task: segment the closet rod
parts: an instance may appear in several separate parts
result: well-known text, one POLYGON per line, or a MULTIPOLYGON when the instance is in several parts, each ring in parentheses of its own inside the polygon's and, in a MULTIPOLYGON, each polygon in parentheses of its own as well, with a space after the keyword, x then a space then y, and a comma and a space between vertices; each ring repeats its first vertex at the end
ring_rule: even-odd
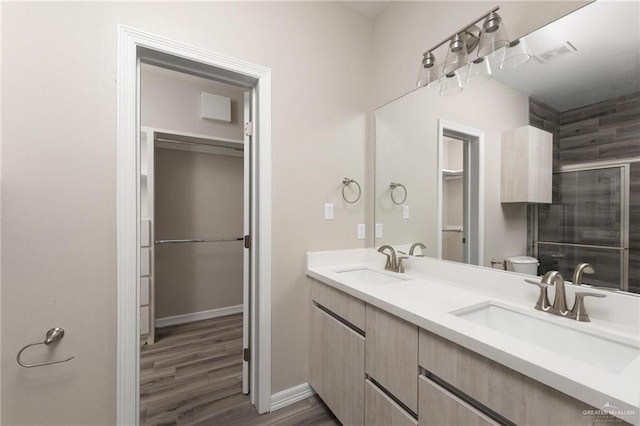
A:
POLYGON ((156 240, 154 244, 162 244, 185 243, 199 243, 220 242, 239 241, 243 241, 245 237, 240 237, 236 238, 222 238, 200 239, 185 239, 163 240, 156 240))

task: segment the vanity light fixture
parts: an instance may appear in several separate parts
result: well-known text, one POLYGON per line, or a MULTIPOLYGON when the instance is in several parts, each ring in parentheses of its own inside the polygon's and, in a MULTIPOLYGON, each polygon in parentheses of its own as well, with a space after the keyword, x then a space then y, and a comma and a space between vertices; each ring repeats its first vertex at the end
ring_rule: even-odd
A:
POLYGON ((531 57, 525 39, 519 39, 510 43, 506 49, 504 49, 501 63, 499 68, 502 70, 509 70, 514 69, 527 63, 531 57))
POLYGON ((423 58, 421 62, 418 77, 417 83, 417 87, 431 87, 436 86, 441 76, 441 74, 438 69, 435 65, 435 57, 431 51, 428 51, 423 53, 423 58))
POLYGON ((463 90, 460 77, 456 71, 446 74, 442 80, 440 95, 445 96, 451 96, 459 93, 463 90))
POLYGON ((489 62, 486 58, 478 58, 470 63, 468 68, 466 80, 465 80, 467 84, 479 84, 488 80, 492 78, 491 68, 489 62))
POLYGON ((443 69, 443 73, 446 75, 451 73, 466 65, 469 61, 469 52, 477 44, 475 36, 468 32, 464 31, 463 35, 459 34, 454 35, 449 44, 449 47, 443 69), (464 35, 466 39, 471 41, 470 45, 471 49, 468 48, 466 42, 463 38, 464 35))
POLYGON ((487 15, 482 27, 482 35, 481 33, 477 54, 478 57, 484 57, 493 53, 504 47, 508 46, 510 42, 503 24, 502 19, 496 11, 494 10, 487 15))

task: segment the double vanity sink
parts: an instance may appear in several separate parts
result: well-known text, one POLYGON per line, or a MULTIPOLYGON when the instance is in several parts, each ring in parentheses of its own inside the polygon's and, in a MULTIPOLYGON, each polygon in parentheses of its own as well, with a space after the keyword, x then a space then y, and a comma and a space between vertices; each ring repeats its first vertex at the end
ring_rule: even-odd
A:
MULTIPOLYGON (((372 249, 308 254, 307 276, 387 312, 418 327, 494 361, 598 409, 607 410, 628 423, 640 424, 640 300, 632 296, 609 293, 607 298, 588 300, 592 322, 585 323, 534 310, 538 290, 524 282, 525 276, 506 272, 424 258, 408 259, 406 273, 400 274, 384 270, 384 258, 372 249)), ((568 285, 567 297, 572 297, 576 289, 568 285)))

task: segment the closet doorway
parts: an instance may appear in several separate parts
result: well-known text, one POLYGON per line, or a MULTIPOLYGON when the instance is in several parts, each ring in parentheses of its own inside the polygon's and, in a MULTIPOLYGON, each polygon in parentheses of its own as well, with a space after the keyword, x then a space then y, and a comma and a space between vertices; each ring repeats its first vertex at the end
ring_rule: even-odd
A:
POLYGON ((146 261, 142 254, 141 243, 146 235, 141 223, 142 169, 141 159, 140 84, 140 65, 144 63, 245 87, 251 94, 251 122, 244 133, 248 135, 251 161, 250 180, 250 237, 249 260, 251 267, 249 301, 250 318, 244 317, 243 339, 249 338, 249 406, 260 414, 270 411, 271 403, 271 179, 271 72, 268 68, 119 24, 118 29, 117 115, 118 119, 117 146, 117 308, 117 363, 116 424, 138 424, 140 420, 140 339, 142 326, 141 293, 143 282, 140 276, 146 261))
POLYGON ((438 141, 438 202, 437 257, 442 259, 481 266, 483 257, 484 189, 483 151, 484 135, 482 131, 455 123, 439 120, 438 141))
POLYGON ((234 403, 248 403, 249 383, 249 300, 251 215, 250 211, 251 151, 250 139, 251 93, 244 87, 194 75, 143 62, 140 67, 140 154, 141 278, 140 301, 141 323, 140 378, 140 423, 144 425, 175 421, 187 415, 205 419, 219 413, 221 401, 235 398, 234 403))

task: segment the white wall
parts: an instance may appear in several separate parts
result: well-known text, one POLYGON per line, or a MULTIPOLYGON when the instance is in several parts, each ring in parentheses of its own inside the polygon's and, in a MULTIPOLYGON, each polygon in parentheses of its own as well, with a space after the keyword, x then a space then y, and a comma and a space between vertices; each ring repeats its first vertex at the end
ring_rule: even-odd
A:
POLYGON ((250 90, 161 68, 146 64, 141 65, 141 121, 143 126, 186 132, 232 139, 243 140, 243 93, 250 90), (201 118, 201 92, 211 93, 231 98, 231 123, 221 121, 201 118))
POLYGON ((370 70, 372 22, 339 4, 327 2, 79 3, 4 3, 2 17, 2 100, 3 108, 2 209, 3 248, 2 269, 2 424, 115 424, 116 301, 116 185, 116 111, 117 23, 272 68, 273 201, 272 336, 272 393, 307 381, 308 288, 305 273, 305 251, 365 247, 364 241, 356 240, 356 225, 365 221, 364 201, 352 206, 341 201, 341 179, 346 175, 363 182, 370 84, 367 74, 370 70), (68 330, 55 355, 75 355, 73 362, 29 371, 18 367, 14 357, 19 346, 41 339, 46 329, 57 324, 68 330), (323 202, 335 202, 335 220, 325 222, 322 217, 323 202))

